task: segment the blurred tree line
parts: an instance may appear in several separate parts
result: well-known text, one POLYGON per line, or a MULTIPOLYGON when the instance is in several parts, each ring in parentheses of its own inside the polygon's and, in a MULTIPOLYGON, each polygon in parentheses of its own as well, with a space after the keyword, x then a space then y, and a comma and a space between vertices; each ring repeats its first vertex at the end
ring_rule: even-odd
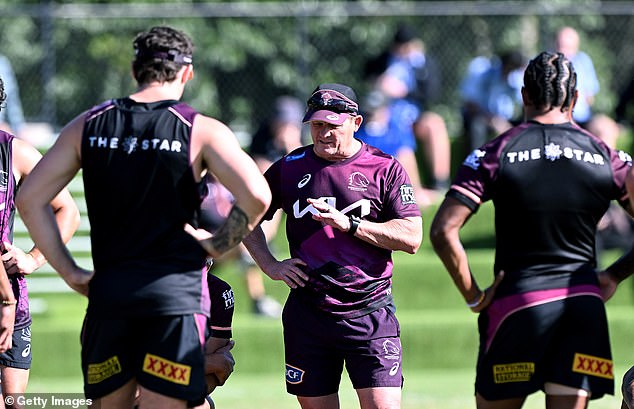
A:
POLYGON ((1 52, 12 61, 20 85, 23 105, 28 120, 49 122, 57 128, 88 107, 105 99, 130 93, 135 85, 131 77, 132 40, 138 32, 158 24, 168 24, 183 30, 193 37, 196 47, 194 59, 195 79, 183 99, 204 112, 248 132, 266 115, 276 95, 291 94, 304 99, 318 82, 335 81, 349 83, 362 95, 370 88, 362 76, 364 62, 386 48, 398 24, 407 23, 418 29, 430 55, 437 59, 443 73, 442 93, 434 108, 445 116, 452 134, 456 135, 460 125, 457 86, 471 58, 514 48, 531 57, 543 49, 551 49, 554 32, 563 25, 571 25, 581 33, 583 49, 592 57, 600 77, 602 90, 595 105, 599 111, 611 113, 619 91, 631 78, 634 65, 633 30, 634 1, 606 2, 594 0, 477 1, 306 1, 230 3, 216 2, 146 0, 142 3, 128 0, 109 1, 85 0, 80 4, 69 1, 37 0, 4 0, 0 6, 1 52))

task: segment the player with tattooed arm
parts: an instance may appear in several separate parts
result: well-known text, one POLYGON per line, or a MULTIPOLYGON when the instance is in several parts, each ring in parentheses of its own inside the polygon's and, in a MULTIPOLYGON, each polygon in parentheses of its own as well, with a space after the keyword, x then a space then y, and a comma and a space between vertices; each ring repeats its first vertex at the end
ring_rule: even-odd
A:
POLYGON ((95 407, 132 407, 137 387, 141 389, 140 408, 180 408, 203 402, 206 394, 204 359, 205 326, 210 309, 205 264, 207 256, 217 257, 238 244, 256 225, 270 202, 270 190, 256 165, 241 148, 231 130, 219 121, 200 114, 181 100, 185 85, 194 77, 192 40, 185 34, 172 28, 159 26, 137 35, 133 43, 132 71, 138 85, 137 91, 127 97, 107 101, 84 112, 65 126, 55 144, 44 156, 19 191, 17 203, 34 241, 69 286, 89 298, 82 334, 82 365, 86 398, 92 399, 95 407), (79 268, 63 244, 48 203, 81 169, 91 233, 94 272, 79 268), (212 172, 233 194, 235 203, 223 225, 209 238, 198 240, 185 231, 185 225, 193 219, 201 204, 200 183, 205 172, 212 172))

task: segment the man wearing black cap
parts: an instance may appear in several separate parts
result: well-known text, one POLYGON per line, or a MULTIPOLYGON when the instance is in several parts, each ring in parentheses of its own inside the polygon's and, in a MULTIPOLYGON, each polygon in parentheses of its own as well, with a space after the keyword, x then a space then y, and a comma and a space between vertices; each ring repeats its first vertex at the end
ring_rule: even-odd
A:
MULTIPOLYGON (((203 402, 207 388, 204 377, 204 326, 210 313, 209 294, 205 279, 205 258, 219 256, 238 244, 259 220, 270 200, 270 192, 259 169, 239 145, 235 136, 227 126, 214 119, 200 114, 180 100, 186 84, 193 78, 193 43, 185 33, 160 25, 138 35, 133 42, 135 53, 132 68, 139 89, 128 97, 110 100, 81 114, 63 129, 55 144, 38 164, 20 190, 17 204, 35 243, 70 287, 89 298, 82 334, 82 364, 85 394, 95 407, 112 408, 132 407, 139 386, 141 407, 182 408, 203 402), (90 222, 94 272, 78 267, 63 244, 48 203, 73 178, 81 167, 90 222), (201 200, 200 181, 206 172, 212 172, 233 194, 235 201, 225 221, 211 237, 196 239, 185 230, 186 224, 194 222, 201 200)), ((230 358, 226 371, 217 374, 221 384, 233 369, 230 358)))
POLYGON ((402 381, 400 336, 391 293, 392 251, 417 252, 422 240, 422 221, 408 175, 394 158, 354 138, 362 121, 355 91, 343 84, 320 84, 308 99, 303 121, 309 123, 313 144, 296 149, 272 165, 264 174, 272 190, 272 204, 262 220, 270 219, 278 208, 286 212, 286 228, 291 258, 279 261, 273 256, 259 226, 243 241, 261 269, 272 279, 284 281, 291 289, 283 314, 287 391, 296 396, 302 408, 338 407, 338 389, 344 363, 363 409, 400 407, 402 381))

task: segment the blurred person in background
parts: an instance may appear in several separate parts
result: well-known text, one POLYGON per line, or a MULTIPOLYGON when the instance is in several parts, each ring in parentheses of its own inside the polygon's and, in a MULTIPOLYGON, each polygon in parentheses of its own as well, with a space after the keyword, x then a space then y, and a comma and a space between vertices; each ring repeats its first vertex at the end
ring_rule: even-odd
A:
MULTIPOLYGON (((290 152, 304 144, 305 138, 302 121, 304 111, 303 104, 299 99, 288 95, 282 95, 275 99, 272 112, 260 125, 253 137, 248 151, 263 174, 272 163, 278 160, 290 152)), ((281 305, 274 299, 266 295, 261 271, 243 246, 241 246, 241 257, 245 270, 245 274, 249 296, 253 303, 253 311, 260 316, 280 318, 282 309, 281 305)), ((270 245, 278 230, 282 217, 282 212, 277 212, 271 220, 260 224, 270 245)))
MULTIPOLYGON (((0 179, 0 198, 2 205, 0 209, 0 234, 3 268, 0 268, 0 296, 2 301, 0 327, 0 389, 4 397, 20 395, 26 393, 32 359, 31 350, 31 320, 26 277, 46 263, 46 259, 36 245, 27 252, 13 245, 13 232, 16 213, 15 197, 21 185, 26 179, 42 156, 39 151, 25 141, 8 132, 0 131, 0 171, 2 175, 0 179), (13 334, 8 333, 7 318, 12 317, 13 334), (10 285, 8 294, 5 288, 7 273, 10 285)), ((70 239, 79 226, 79 210, 67 189, 63 189, 48 203, 64 244, 70 239)), ((5 99, 10 97, 5 93, 3 78, 0 77, 0 114, 4 113, 5 99)))
POLYGON ((63 128, 58 138, 21 187, 16 201, 34 241, 55 269, 71 288, 89 298, 81 339, 84 391, 95 407, 131 407, 140 388, 140 408, 180 408, 203 403, 208 390, 205 379, 204 332, 210 309, 208 288, 204 278, 206 257, 217 258, 239 244, 258 222, 270 202, 270 190, 255 163, 241 148, 233 132, 222 122, 199 113, 180 100, 186 86, 194 77, 192 40, 184 32, 165 26, 156 26, 137 35, 133 41, 132 72, 139 88, 129 96, 106 101, 79 115, 63 128), (47 204, 81 169, 91 230, 93 272, 79 267, 64 245, 47 204), (200 209, 202 177, 211 172, 229 189, 235 200, 226 220, 211 237, 199 239, 184 229, 200 209))
POLYGON ((525 58, 519 51, 512 50, 500 54, 500 56, 487 57, 481 56, 475 58, 470 62, 465 76, 460 83, 460 93, 462 101, 461 111, 463 119, 463 154, 466 155, 482 145, 492 137, 496 136, 522 121, 523 115, 521 93, 523 71, 526 63, 525 58))
POLYGON ((617 121, 607 114, 594 112, 593 107, 596 96, 600 90, 600 85, 593 62, 589 55, 584 52, 580 49, 580 37, 578 32, 574 28, 567 26, 557 31, 555 41, 556 51, 565 55, 573 64, 578 76, 578 90, 579 96, 573 112, 573 119, 580 126, 587 129, 596 134, 609 143, 616 141, 620 133, 617 121))
MULTIPOLYGON (((393 107, 393 114, 407 126, 411 126, 416 139, 421 145, 426 167, 430 173, 427 178, 429 188, 443 193, 448 187, 450 175, 450 160, 451 154, 449 136, 444 119, 438 114, 430 110, 432 104, 437 100, 442 84, 441 73, 435 60, 426 52, 424 43, 413 28, 403 24, 398 27, 389 46, 384 52, 368 61, 364 69, 366 79, 372 84, 371 88, 376 88, 392 100, 401 102, 393 107)), ((434 197, 428 199, 433 201, 434 197)))
MULTIPOLYGON (((293 96, 283 95, 275 99, 272 111, 259 125, 252 138, 248 151, 263 174, 271 164, 293 150, 303 145, 303 132, 302 119, 304 110, 302 102, 293 96)), ((266 295, 262 272, 242 244, 237 249, 221 258, 214 263, 216 267, 226 261, 236 261, 244 274, 247 292, 252 304, 252 311, 258 316, 270 318, 281 318, 282 305, 272 297, 266 295)), ((210 195, 205 199, 202 207, 203 211, 203 218, 212 226, 225 218, 232 202, 231 194, 214 178, 210 178, 208 182, 210 195)), ((278 231, 278 227, 282 217, 282 212, 277 212, 272 220, 262 222, 261 226, 270 245, 278 231)))
POLYGON ((302 409, 338 408, 340 381, 344 366, 356 391, 362 409, 396 409, 400 407, 403 380, 400 332, 392 295, 392 251, 402 251, 412 254, 418 250, 422 239, 422 218, 407 174, 395 158, 353 137, 363 120, 355 91, 342 83, 319 84, 307 102, 307 108, 303 121, 309 123, 313 143, 295 150, 271 165, 265 174, 274 198, 263 220, 270 219, 279 208, 286 213, 286 230, 291 258, 279 261, 271 252, 262 229, 258 227, 244 239, 244 244, 264 273, 274 280, 282 280, 291 289, 285 304, 283 318, 287 392, 296 396, 302 409))
POLYGON ((577 76, 572 63, 561 53, 542 52, 530 61, 525 71, 522 91, 525 121, 472 152, 464 161, 432 223, 429 238, 471 312, 479 313, 478 322, 480 341, 475 384, 477 409, 517 409, 522 407, 527 396, 541 390, 545 392, 545 408, 550 409, 584 409, 590 400, 614 393, 614 374, 606 311, 598 277, 595 245, 597 225, 613 200, 618 201, 632 216, 634 212, 628 201, 626 178, 632 168, 631 157, 624 152, 613 150, 602 140, 579 127, 571 117, 578 95, 576 88, 577 76), (494 203, 496 242, 493 285, 482 291, 470 269, 468 257, 460 238, 460 230, 481 204, 490 199, 494 203))
POLYGON ((25 122, 20 95, 19 84, 11 64, 8 58, 0 54, 0 78, 5 79, 5 92, 7 96, 4 107, 0 112, 0 129, 10 133, 36 147, 48 146, 53 135, 51 125, 44 123, 34 124, 25 122))
POLYGON ((403 106, 404 102, 400 99, 392 100, 380 90, 374 90, 368 94, 363 105, 363 114, 364 120, 354 136, 369 145, 376 147, 382 151, 395 157, 401 164, 409 176, 416 195, 417 202, 422 210, 434 202, 438 195, 435 191, 424 188, 420 178, 418 163, 416 156, 417 142, 411 126, 408 121, 400 119, 398 115, 407 115, 408 108, 403 106))
POLYGON ((555 50, 562 53, 569 60, 573 63, 578 76, 578 90, 579 96, 573 112, 573 118, 577 124, 585 128, 592 118, 593 114, 592 106, 596 96, 600 90, 600 86, 593 62, 589 55, 580 50, 580 38, 579 34, 574 28, 566 26, 557 31, 555 39, 555 50))
POLYGON ((614 111, 615 119, 618 123, 627 128, 631 131, 634 126, 634 72, 632 72, 626 85, 621 90, 619 93, 619 97, 614 111))
POLYGON ((0 55, 0 78, 2 78, 4 83, 4 89, 7 96, 5 103, 0 113, 0 129, 20 137, 25 123, 21 101, 19 90, 19 86, 9 59, 5 55, 0 55))

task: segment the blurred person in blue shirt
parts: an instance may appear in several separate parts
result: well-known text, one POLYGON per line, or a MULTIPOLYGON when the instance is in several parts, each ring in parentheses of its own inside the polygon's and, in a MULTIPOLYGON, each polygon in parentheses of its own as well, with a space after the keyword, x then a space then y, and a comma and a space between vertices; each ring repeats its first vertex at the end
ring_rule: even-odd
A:
POLYGON ((425 208, 441 197, 435 190, 423 188, 416 156, 417 142, 412 125, 419 114, 419 110, 414 106, 401 99, 391 99, 379 90, 374 90, 369 93, 364 102, 364 120, 355 135, 356 138, 393 156, 399 161, 407 173, 414 188, 417 202, 421 208, 425 208))
POLYGON ((460 93, 462 100, 462 108, 465 155, 482 145, 492 136, 497 135, 512 127, 522 119, 522 107, 521 90, 523 78, 523 71, 526 62, 524 57, 519 51, 509 51, 493 57, 478 56, 469 63, 466 74, 460 85, 460 93))
POLYGON ((573 27, 563 27, 557 32, 556 39, 556 51, 561 52, 566 58, 572 62, 577 74, 578 82, 577 87, 579 95, 573 113, 573 118, 577 124, 585 128, 593 116, 592 107, 596 95, 599 91, 600 87, 596 72, 591 58, 584 52, 579 49, 580 39, 578 32, 573 27))
POLYGON ((392 107, 392 111, 402 119, 408 121, 404 125, 412 128, 415 139, 421 143, 423 156, 429 170, 428 183, 431 189, 443 191, 448 188, 450 173, 450 143, 445 121, 438 113, 431 111, 430 107, 439 96, 442 83, 441 73, 435 60, 426 53, 425 44, 412 27, 402 24, 397 29, 389 46, 378 56, 368 61, 365 67, 365 77, 372 82, 372 88, 378 89, 393 101, 401 101, 392 107), (403 113, 396 112, 403 109, 403 113))

